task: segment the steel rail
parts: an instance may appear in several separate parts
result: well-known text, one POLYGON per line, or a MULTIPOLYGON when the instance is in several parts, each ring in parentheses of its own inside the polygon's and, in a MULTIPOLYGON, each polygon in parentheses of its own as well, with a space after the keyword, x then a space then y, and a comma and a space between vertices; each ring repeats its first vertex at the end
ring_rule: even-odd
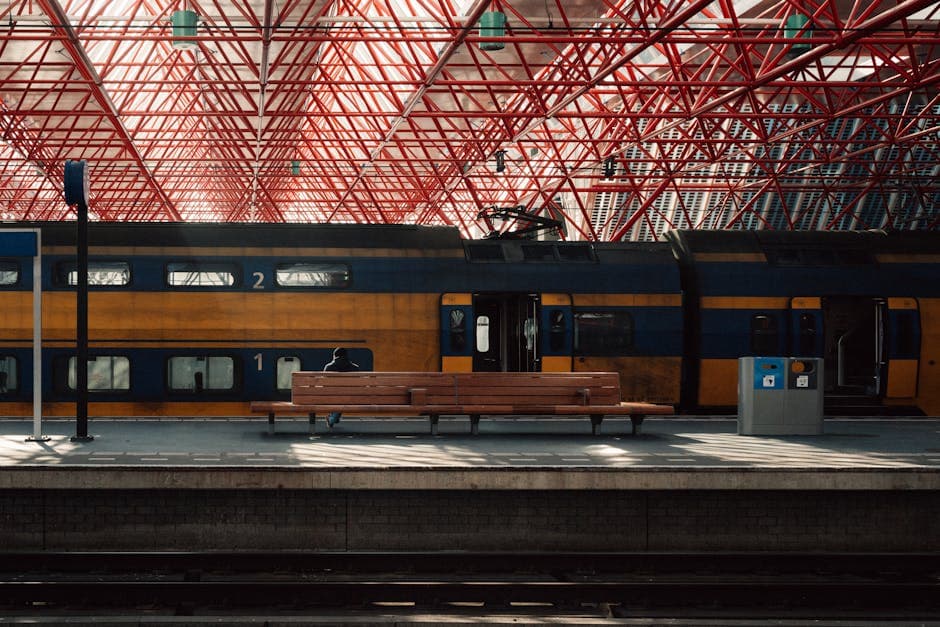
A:
POLYGON ((404 552, 206 551, 189 552, 167 551, 144 552, 102 551, 34 552, 12 551, 0 553, 0 578, 4 573, 52 570, 59 572, 113 572, 146 570, 189 571, 196 569, 234 572, 257 571, 316 571, 389 572, 393 571, 428 572, 482 572, 495 573, 553 571, 559 570, 584 572, 629 573, 633 572, 666 573, 686 572, 747 573, 758 571, 781 573, 883 573, 928 574, 940 579, 940 552, 911 553, 741 552, 603 552, 404 552))
POLYGON ((41 604, 47 609, 49 605, 81 603, 85 606, 125 607, 138 604, 176 605, 181 603, 243 607, 291 604, 306 606, 329 606, 372 603, 407 602, 418 604, 440 604, 461 602, 506 603, 545 603, 567 605, 586 603, 633 603, 645 606, 685 607, 705 604, 728 608, 751 608, 767 614, 769 607, 833 612, 840 609, 850 612, 867 611, 935 616, 940 598, 940 583, 870 581, 866 582, 788 581, 707 581, 691 578, 668 581, 515 581, 511 580, 463 581, 389 581, 383 580, 333 581, 52 581, 30 580, 0 583, 0 605, 41 604))

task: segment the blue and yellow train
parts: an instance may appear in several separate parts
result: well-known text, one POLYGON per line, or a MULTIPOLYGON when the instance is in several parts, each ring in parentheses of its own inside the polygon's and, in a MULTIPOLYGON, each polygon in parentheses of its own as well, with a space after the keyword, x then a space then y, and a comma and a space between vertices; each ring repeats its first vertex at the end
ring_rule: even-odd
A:
MULTIPOLYGON (((164 416, 247 415, 249 400, 287 398, 293 370, 320 370, 338 345, 365 370, 390 371, 619 371, 624 399, 677 404, 683 411, 732 410, 736 402, 737 357, 774 354, 825 357, 827 398, 833 402, 848 399, 871 406, 940 415, 940 233, 671 232, 665 243, 602 243, 519 240, 461 240, 456 229, 441 227, 339 225, 91 224, 89 240, 89 414, 93 416, 164 416)), ((41 228, 44 415, 74 415, 76 394, 76 263, 74 223, 16 224, 12 228, 41 228)), ((0 249, 0 416, 29 416, 32 411, 32 263, 0 249)))

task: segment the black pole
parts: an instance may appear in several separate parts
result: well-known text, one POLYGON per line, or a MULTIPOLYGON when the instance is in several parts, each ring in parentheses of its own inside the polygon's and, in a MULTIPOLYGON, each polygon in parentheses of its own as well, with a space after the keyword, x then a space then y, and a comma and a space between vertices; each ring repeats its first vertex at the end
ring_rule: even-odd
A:
POLYGON ((88 433, 88 290, 88 209, 85 202, 80 202, 76 205, 77 217, 77 276, 76 317, 76 387, 77 391, 76 410, 76 434, 73 440, 87 441, 93 439, 88 433))

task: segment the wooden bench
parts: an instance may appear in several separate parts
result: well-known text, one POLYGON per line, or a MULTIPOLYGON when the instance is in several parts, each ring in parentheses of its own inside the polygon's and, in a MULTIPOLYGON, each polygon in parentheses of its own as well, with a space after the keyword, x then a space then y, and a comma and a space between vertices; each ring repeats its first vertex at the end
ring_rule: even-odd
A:
POLYGON ((477 432, 481 415, 589 416, 591 420, 592 432, 596 434, 605 416, 630 416, 632 425, 632 433, 637 434, 646 415, 666 415, 675 413, 672 406, 621 401, 619 374, 612 372, 569 372, 523 373, 480 372, 476 373, 456 373, 458 394, 456 410, 448 413, 469 415, 473 434, 477 432))
POLYGON ((432 434, 437 434, 440 415, 468 415, 472 433, 477 435, 481 416, 537 415, 550 416, 590 416, 593 433, 597 433, 605 415, 630 416, 634 435, 638 432, 645 415, 665 415, 675 413, 672 406, 620 401, 619 375, 615 373, 512 373, 494 372, 470 373, 383 372, 300 372, 293 373, 291 402, 251 402, 251 412, 268 414, 269 430, 273 432, 275 414, 308 414, 311 433, 315 427, 316 415, 335 412, 385 416, 392 415, 419 415, 429 417, 432 434))
POLYGON ((292 374, 292 401, 252 401, 250 405, 252 413, 267 413, 269 432, 274 433, 275 415, 308 415, 310 434, 315 431, 316 414, 325 414, 333 412, 386 416, 406 416, 425 415, 420 409, 429 403, 453 405, 455 397, 454 382, 451 373, 415 372, 317 372, 299 371, 292 374))

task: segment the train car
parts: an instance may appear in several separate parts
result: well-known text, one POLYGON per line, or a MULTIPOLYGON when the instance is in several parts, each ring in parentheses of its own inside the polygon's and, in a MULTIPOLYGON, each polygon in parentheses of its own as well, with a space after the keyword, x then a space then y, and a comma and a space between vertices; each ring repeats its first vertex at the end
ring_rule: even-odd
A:
POLYGON ((737 358, 749 355, 782 355, 824 358, 827 413, 846 407, 850 413, 879 413, 890 407, 901 413, 940 414, 940 247, 940 236, 931 232, 737 232, 676 231, 668 234, 680 264, 684 292, 685 334, 682 406, 732 412, 737 401, 737 358))
MULTIPOLYGON (((344 346, 362 369, 382 371, 520 371, 613 370, 620 371, 625 399, 679 402, 683 322, 679 270, 669 246, 661 244, 605 244, 526 241, 461 241, 456 229, 443 227, 339 225, 119 224, 91 223, 89 238, 89 414, 93 416, 246 416, 250 400, 288 398, 292 371, 322 369, 335 346, 344 346)), ((75 415, 76 225, 67 223, 18 224, 9 227, 42 229, 42 393, 44 415, 75 415)), ((27 416, 32 413, 32 266, 30 259, 0 252, 0 415, 27 416)))

